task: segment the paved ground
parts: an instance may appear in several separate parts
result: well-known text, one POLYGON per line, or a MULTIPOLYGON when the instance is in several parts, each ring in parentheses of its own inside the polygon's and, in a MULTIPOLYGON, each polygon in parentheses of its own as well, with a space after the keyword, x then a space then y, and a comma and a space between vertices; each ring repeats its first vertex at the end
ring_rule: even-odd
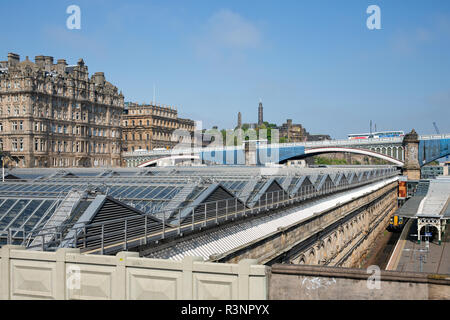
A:
POLYGON ((417 236, 412 236, 417 234, 417 225, 416 221, 413 221, 408 229, 408 237, 404 240, 404 244, 396 247, 397 252, 401 255, 395 270, 399 271, 420 272, 440 274, 450 274, 450 225, 447 225, 441 246, 439 245, 436 239, 428 243, 422 240, 420 244, 417 243, 417 236))

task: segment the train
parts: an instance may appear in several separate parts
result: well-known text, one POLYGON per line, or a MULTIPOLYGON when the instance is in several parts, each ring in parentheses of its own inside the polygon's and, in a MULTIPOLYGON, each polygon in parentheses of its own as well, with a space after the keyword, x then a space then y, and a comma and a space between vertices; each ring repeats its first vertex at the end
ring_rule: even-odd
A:
POLYGON ((394 216, 390 218, 388 229, 390 231, 396 232, 397 231, 401 231, 405 223, 406 222, 404 218, 397 215, 394 215, 394 216))
POLYGON ((368 133, 358 134, 348 134, 348 139, 350 140, 365 139, 370 139, 368 138, 375 139, 382 138, 397 137, 401 137, 405 136, 404 131, 381 131, 379 132, 368 133))

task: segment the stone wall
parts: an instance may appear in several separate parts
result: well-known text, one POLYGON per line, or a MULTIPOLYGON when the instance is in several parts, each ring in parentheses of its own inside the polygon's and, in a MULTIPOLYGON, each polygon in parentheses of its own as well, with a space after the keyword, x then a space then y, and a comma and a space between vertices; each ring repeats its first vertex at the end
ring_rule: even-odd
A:
POLYGON ((60 249, 55 252, 41 252, 26 250, 22 247, 6 245, 0 249, 0 299, 6 300, 33 299, 63 299, 172 300, 180 299, 189 300, 213 300, 217 299, 234 300, 319 300, 350 300, 354 299, 371 300, 394 300, 398 299, 421 300, 450 299, 450 275, 439 275, 390 271, 379 271, 379 282, 369 281, 378 276, 364 269, 354 269, 318 266, 276 264, 271 267, 256 265, 256 260, 243 260, 238 264, 230 264, 203 262, 200 258, 188 257, 181 261, 141 258, 134 252, 121 252, 114 256, 80 254, 78 249, 60 249))
POLYGON ((268 278, 269 267, 257 265, 255 260, 245 260, 237 264, 220 264, 203 262, 201 258, 187 257, 181 261, 141 258, 135 252, 121 252, 114 256, 80 254, 78 249, 60 249, 55 252, 42 252, 26 250, 22 247, 6 245, 0 249, 0 299, 8 300, 29 299, 106 299, 135 300, 139 299, 164 300, 173 300, 186 299, 190 300, 239 299, 263 300, 268 298, 268 278))
POLYGON ((379 282, 370 281, 376 276, 364 269, 353 269, 332 267, 289 265, 273 265, 270 282, 269 299, 276 300, 294 299, 299 300, 354 300, 358 299, 367 300, 437 300, 450 299, 450 275, 430 275, 422 273, 412 273, 392 271, 379 271, 379 282))
POLYGON ((387 215, 386 212, 392 212, 392 206, 397 204, 396 198, 398 183, 394 182, 374 192, 359 197, 347 202, 317 213, 310 217, 274 232, 264 237, 237 248, 222 255, 217 256, 214 261, 235 263, 243 259, 257 259, 260 263, 269 265, 275 262, 289 262, 311 264, 322 264, 329 263, 331 259, 336 262, 342 260, 344 254, 353 249, 353 245, 347 245, 356 241, 355 239, 362 234, 361 228, 368 232, 378 218, 385 219, 387 215), (302 260, 303 252, 307 252, 306 258, 302 260))

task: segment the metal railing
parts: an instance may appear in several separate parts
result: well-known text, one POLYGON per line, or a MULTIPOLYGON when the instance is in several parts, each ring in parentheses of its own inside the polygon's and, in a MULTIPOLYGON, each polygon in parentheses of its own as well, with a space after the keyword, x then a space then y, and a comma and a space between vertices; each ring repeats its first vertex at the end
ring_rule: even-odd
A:
MULTIPOLYGON (((277 144, 259 144, 257 148, 277 148, 303 146, 305 147, 324 146, 357 146, 396 143, 402 143, 404 137, 391 137, 387 138, 375 138, 352 140, 332 140, 314 141, 277 144)), ((244 146, 220 146, 216 147, 203 147, 162 150, 149 151, 129 152, 124 152, 123 157, 136 157, 162 155, 172 155, 187 154, 205 152, 213 152, 243 150, 244 146)), ((440 135, 423 135, 419 136, 419 140, 446 139, 450 139, 450 134, 442 134, 440 135)))
POLYGON ((251 208, 236 198, 232 198, 209 202, 198 205, 191 205, 173 210, 163 210, 156 213, 139 215, 95 223, 76 222, 27 232, 23 231, 21 236, 12 236, 13 229, 7 229, 7 243, 26 245, 31 249, 43 250, 53 250, 60 246, 80 248, 83 252, 110 253, 171 238, 176 238, 191 232, 219 225, 228 221, 252 216, 278 208, 290 205, 314 198, 354 188, 398 175, 398 171, 391 171, 383 175, 372 176, 365 180, 343 185, 326 184, 318 191, 314 185, 303 186, 294 194, 290 195, 283 190, 268 192, 262 195, 251 208), (35 237, 41 237, 42 241, 37 245, 29 245, 35 237))
POLYGON ((423 135, 419 136, 419 140, 426 140, 443 139, 450 139, 450 134, 440 134, 436 135, 423 135))
MULTIPOLYGON (((279 148, 303 146, 305 147, 324 146, 341 146, 343 145, 350 146, 369 145, 391 143, 402 143, 403 139, 402 137, 392 137, 388 138, 374 138, 355 140, 328 140, 304 142, 270 144, 260 144, 256 147, 260 149, 265 148, 279 148)), ((204 147, 185 148, 164 150, 129 152, 124 152, 123 157, 135 157, 159 155, 172 155, 198 153, 203 152, 244 150, 244 146, 218 146, 216 147, 204 147)))

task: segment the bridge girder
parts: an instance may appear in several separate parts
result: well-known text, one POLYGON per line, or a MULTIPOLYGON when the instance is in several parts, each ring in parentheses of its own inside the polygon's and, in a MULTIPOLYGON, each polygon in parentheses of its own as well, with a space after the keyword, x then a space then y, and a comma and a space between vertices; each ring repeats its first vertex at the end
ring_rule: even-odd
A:
MULTIPOLYGON (((384 154, 375 152, 367 149, 352 148, 338 147, 323 147, 321 148, 317 148, 305 149, 304 155, 299 155, 299 157, 306 157, 319 154, 328 153, 349 153, 365 155, 375 157, 383 160, 388 161, 398 166, 404 166, 403 162, 399 160, 384 154)), ((279 159, 283 162, 290 159, 279 159)))

